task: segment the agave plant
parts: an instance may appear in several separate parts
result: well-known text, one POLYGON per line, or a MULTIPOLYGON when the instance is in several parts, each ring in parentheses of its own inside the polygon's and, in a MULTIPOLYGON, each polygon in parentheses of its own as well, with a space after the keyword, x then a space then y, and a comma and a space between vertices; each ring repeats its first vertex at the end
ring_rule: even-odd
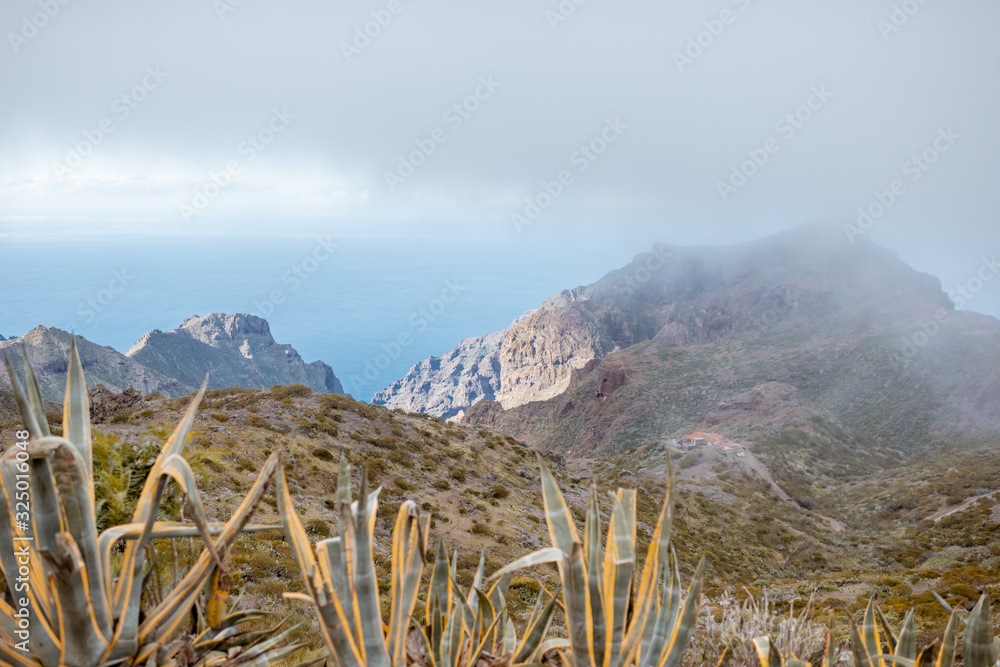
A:
POLYGON ((89 404, 81 362, 74 341, 71 352, 63 413, 63 437, 51 436, 37 380, 25 353, 24 362, 26 389, 21 384, 8 360, 7 368, 26 432, 0 458, 0 565, 7 585, 6 598, 0 601, 0 662, 18 667, 133 665, 217 664, 230 657, 228 664, 263 665, 279 660, 299 647, 280 645, 284 636, 259 636, 238 648, 217 639, 239 635, 235 626, 247 617, 225 615, 195 638, 182 636, 196 602, 223 567, 223 560, 257 508, 279 462, 277 455, 268 460, 242 505, 225 524, 208 523, 192 470, 182 456, 205 385, 199 391, 152 466, 129 524, 114 526, 97 533, 89 404), (148 557, 153 540, 200 537, 204 545, 188 571, 156 603, 144 607, 142 601, 154 563, 148 557), (193 524, 157 520, 161 501, 169 482, 177 485, 192 510, 193 524))
MULTIPOLYGON (((794 632, 805 625, 810 606, 809 604, 796 620, 791 609, 789 613, 789 619, 795 621, 787 627, 787 633, 783 638, 786 651, 780 650, 775 642, 766 636, 755 637, 752 641, 753 646, 762 667, 810 667, 812 663, 803 660, 798 657, 788 648, 792 643, 794 632)), ((837 662, 837 652, 833 638, 833 617, 831 613, 829 623, 826 630, 826 640, 825 649, 822 659, 822 667, 833 667, 837 662)), ((725 661, 727 656, 724 655, 720 665, 725 661)))
POLYGON ((455 580, 456 560, 449 564, 443 543, 439 543, 437 560, 428 586, 424 626, 414 619, 428 536, 429 516, 421 514, 415 503, 407 500, 400 507, 393 532, 389 623, 383 625, 376 573, 372 558, 372 538, 381 487, 369 494, 367 476, 363 473, 359 501, 352 501, 350 466, 341 458, 335 499, 342 533, 311 546, 296 512, 282 470, 278 474, 278 507, 284 521, 287 535, 304 576, 306 595, 286 595, 313 603, 334 663, 342 667, 401 667, 411 664, 439 667, 471 667, 483 659, 487 665, 508 665, 526 662, 537 654, 555 608, 555 599, 545 605, 540 597, 522 640, 518 641, 512 624, 506 615, 504 598, 510 578, 496 583, 487 591, 483 590, 483 558, 469 593, 462 596, 455 580))
POLYGON ((413 663, 443 667, 473 667, 484 664, 493 667, 538 663, 551 644, 545 638, 559 600, 541 587, 533 610, 519 640, 514 624, 506 612, 506 596, 512 575, 500 577, 487 591, 483 591, 485 558, 482 554, 470 588, 463 596, 455 580, 457 565, 457 551, 449 566, 443 539, 439 543, 435 565, 429 587, 429 598, 424 626, 411 629, 413 651, 409 657, 413 663))
POLYGON ((984 591, 971 613, 960 617, 958 609, 954 609, 941 597, 935 592, 935 597, 944 608, 952 614, 945 633, 945 637, 937 665, 941 667, 951 667, 957 647, 957 624, 960 619, 966 626, 963 636, 963 660, 966 667, 1000 667, 1000 639, 994 638, 990 599, 988 593, 984 591))
POLYGON ((539 455, 546 520, 553 546, 530 554, 495 573, 491 579, 498 579, 520 569, 543 563, 557 563, 562 585, 562 594, 569 637, 558 644, 564 663, 577 667, 676 667, 695 627, 700 608, 704 559, 699 562, 682 605, 679 570, 670 539, 673 516, 672 475, 668 456, 667 490, 641 575, 636 566, 636 491, 619 489, 612 497, 613 508, 605 544, 602 551, 597 491, 593 486, 582 540, 557 482, 543 459, 539 455))

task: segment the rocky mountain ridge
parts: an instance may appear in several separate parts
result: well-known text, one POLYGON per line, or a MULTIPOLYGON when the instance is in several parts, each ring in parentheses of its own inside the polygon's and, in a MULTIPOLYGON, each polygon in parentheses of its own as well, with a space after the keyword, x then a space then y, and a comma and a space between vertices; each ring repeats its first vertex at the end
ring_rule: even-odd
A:
POLYGON ((306 363, 292 346, 279 344, 274 341, 267 321, 256 316, 213 313, 203 317, 193 316, 184 321, 179 328, 168 332, 158 330, 145 334, 125 355, 131 359, 191 386, 198 386, 205 373, 209 373, 213 389, 238 385, 259 388, 283 384, 302 384, 320 392, 344 394, 343 387, 329 366, 320 361, 306 363))
POLYGON ((498 351, 494 398, 484 395, 472 407, 441 393, 434 404, 425 403, 423 388, 476 383, 478 377, 472 366, 426 374, 421 383, 396 384, 384 395, 386 405, 421 409, 465 411, 464 421, 511 434, 536 447, 564 450, 576 455, 621 453, 650 441, 673 438, 695 430, 708 430, 764 443, 798 430, 789 447, 820 451, 832 459, 849 450, 886 462, 898 452, 910 452, 959 438, 990 438, 1000 433, 999 384, 990 370, 1000 361, 1000 320, 955 309, 936 278, 912 269, 891 252, 868 241, 849 244, 840 233, 821 226, 804 226, 750 243, 724 247, 658 247, 591 285, 562 292, 505 332, 498 351))
MULTIPOLYGON (((168 397, 182 396, 197 390, 208 371, 210 389, 217 389, 238 385, 254 388, 266 388, 274 385, 303 384, 318 392, 343 393, 343 389, 332 369, 320 361, 307 364, 291 346, 275 343, 266 320, 248 315, 216 314, 189 318, 178 329, 168 332, 154 331, 145 335, 125 354, 77 336, 76 340, 85 372, 91 386, 104 385, 109 391, 120 392, 130 387, 143 394, 158 392, 168 397)), ((26 351, 38 377, 44 399, 61 402, 64 390, 66 366, 72 337, 70 333, 55 328, 38 326, 21 337, 0 342, 0 354, 7 354, 17 371, 21 372, 22 349, 26 351)), ((9 389, 10 383, 6 373, 0 373, 0 390, 9 389)))

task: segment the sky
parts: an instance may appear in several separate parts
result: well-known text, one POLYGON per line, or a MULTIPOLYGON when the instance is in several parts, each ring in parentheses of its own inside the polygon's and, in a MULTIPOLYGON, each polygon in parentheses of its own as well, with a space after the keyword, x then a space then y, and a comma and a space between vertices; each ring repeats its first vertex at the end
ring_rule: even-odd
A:
MULTIPOLYGON (((1000 5, 989 0, 845 0, 822 3, 787 0, 717 0, 695 3, 653 3, 630 0, 438 0, 368 0, 342 4, 307 0, 147 0, 5 0, 0 9, 0 241, 67 242, 69 236, 211 236, 253 238, 319 236, 448 239, 525 248, 525 258, 558 244, 608 250, 608 264, 656 243, 736 243, 816 220, 845 226, 845 244, 864 234, 899 253, 912 266, 940 277, 946 289, 967 282, 1000 248, 996 209, 1000 43, 995 37, 1000 5)), ((1000 280, 963 307, 1000 316, 1000 280)))

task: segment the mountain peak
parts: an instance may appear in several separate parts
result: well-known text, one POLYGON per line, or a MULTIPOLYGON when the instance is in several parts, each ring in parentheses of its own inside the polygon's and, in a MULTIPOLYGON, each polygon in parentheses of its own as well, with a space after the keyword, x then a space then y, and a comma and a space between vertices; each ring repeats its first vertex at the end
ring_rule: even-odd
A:
POLYGON ((167 332, 156 330, 146 334, 128 351, 127 356, 193 386, 200 384, 205 372, 209 372, 210 381, 209 388, 219 388, 240 385, 246 387, 266 388, 278 384, 302 384, 320 392, 343 393, 343 387, 329 366, 320 361, 306 363, 292 346, 275 343, 268 322, 260 317, 244 314, 211 313, 204 316, 195 315, 185 319, 177 329, 167 332))
POLYGON ((259 317, 247 314, 211 313, 205 316, 194 315, 184 320, 178 330, 186 332, 194 339, 207 344, 215 346, 221 341, 236 342, 242 345, 248 336, 260 337, 263 342, 273 344, 274 341, 267 321, 259 317))

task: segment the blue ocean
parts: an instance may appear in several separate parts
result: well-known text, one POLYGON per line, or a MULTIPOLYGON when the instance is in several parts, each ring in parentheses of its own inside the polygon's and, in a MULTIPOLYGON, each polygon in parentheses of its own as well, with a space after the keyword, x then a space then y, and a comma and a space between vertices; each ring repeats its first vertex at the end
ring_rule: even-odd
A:
POLYGON ((72 331, 94 342, 125 352, 147 331, 176 329, 186 317, 214 312, 251 313, 266 317, 276 342, 291 344, 308 361, 321 360, 331 365, 349 393, 365 402, 423 358, 448 351, 462 339, 499 330, 558 291, 592 282, 648 248, 624 244, 557 245, 546 243, 386 238, 83 237, 67 239, 9 241, 1 244, 0 334, 10 339, 40 324, 72 331))

